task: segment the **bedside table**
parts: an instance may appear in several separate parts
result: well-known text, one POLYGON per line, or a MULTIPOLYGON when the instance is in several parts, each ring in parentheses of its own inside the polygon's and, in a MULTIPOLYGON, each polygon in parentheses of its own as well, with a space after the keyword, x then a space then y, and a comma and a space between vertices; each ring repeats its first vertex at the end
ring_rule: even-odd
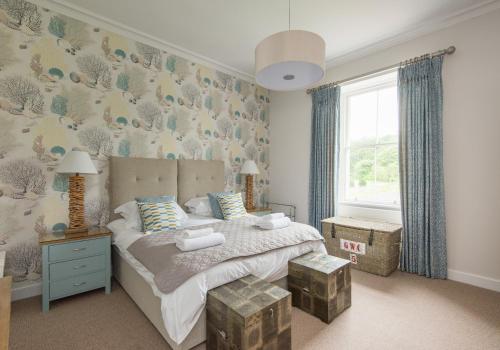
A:
POLYGON ((254 208, 252 209, 247 209, 247 213, 258 216, 262 216, 267 215, 272 213, 272 209, 270 208, 254 208))
POLYGON ((5 257, 6 253, 5 251, 0 251, 0 350, 8 350, 9 346, 10 319, 11 309, 11 292, 12 278, 11 276, 5 277, 3 276, 4 270, 5 257))
POLYGON ((9 348, 10 319, 11 309, 11 294, 12 276, 0 278, 0 350, 8 350, 9 348))
POLYGON ((42 311, 46 313, 49 309, 49 302, 61 298, 99 288, 105 287, 106 294, 110 294, 111 288, 111 231, 105 228, 90 228, 86 232, 71 234, 59 234, 53 233, 41 235, 39 241, 42 247, 43 289, 42 311))

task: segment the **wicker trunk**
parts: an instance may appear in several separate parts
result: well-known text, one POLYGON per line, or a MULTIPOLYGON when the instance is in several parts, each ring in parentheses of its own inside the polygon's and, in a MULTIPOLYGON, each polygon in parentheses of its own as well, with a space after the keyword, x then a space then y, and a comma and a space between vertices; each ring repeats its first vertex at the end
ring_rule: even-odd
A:
POLYGON ((348 260, 342 259, 328 255, 312 252, 299 257, 293 260, 289 261, 288 287, 292 295, 292 305, 297 307, 319 318, 324 322, 329 323, 344 310, 351 306, 351 286, 350 263, 348 260))
POLYGON ((397 269, 399 262, 401 235, 401 226, 393 224, 372 221, 358 220, 342 217, 334 217, 322 221, 323 235, 326 241, 326 245, 328 253, 335 256, 351 260, 353 268, 383 276, 387 276, 397 269))
POLYGON ((254 350, 260 349, 279 350, 291 349, 291 297, 290 292, 251 275, 208 291, 207 304, 207 350, 229 349, 254 350))

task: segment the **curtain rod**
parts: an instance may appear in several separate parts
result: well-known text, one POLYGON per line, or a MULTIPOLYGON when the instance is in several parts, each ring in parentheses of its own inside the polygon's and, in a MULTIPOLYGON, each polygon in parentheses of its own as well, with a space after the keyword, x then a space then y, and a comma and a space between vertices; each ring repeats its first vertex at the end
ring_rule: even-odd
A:
POLYGON ((409 64, 424 59, 428 57, 435 57, 454 53, 456 49, 454 45, 447 48, 437 51, 430 54, 425 54, 419 57, 411 58, 413 59, 403 61, 392 65, 381 68, 365 73, 358 75, 345 79, 324 84, 317 87, 308 89, 306 90, 307 94, 311 94, 312 92, 344 83, 352 81, 368 76, 384 71, 388 70, 409 64))

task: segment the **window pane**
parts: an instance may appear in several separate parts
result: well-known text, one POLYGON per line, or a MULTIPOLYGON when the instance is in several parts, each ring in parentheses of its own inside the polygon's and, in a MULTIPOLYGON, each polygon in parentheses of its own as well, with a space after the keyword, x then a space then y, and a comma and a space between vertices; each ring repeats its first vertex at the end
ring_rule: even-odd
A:
POLYGON ((398 147, 396 143, 392 145, 377 146, 376 151, 376 166, 375 171, 376 175, 377 201, 378 202, 390 205, 398 205, 400 201, 399 190, 399 170, 398 147))
POLYGON ((398 114, 397 91, 396 86, 379 90, 378 99, 379 97, 378 110, 378 143, 398 143, 398 114))
POLYGON ((352 201, 365 201, 375 195, 372 188, 375 182, 375 148, 371 147, 364 147, 360 148, 354 148, 349 151, 349 177, 346 183, 346 199, 352 201))
POLYGON ((371 92, 354 95, 348 98, 348 141, 352 147, 369 144, 374 144, 375 142, 377 126, 377 91, 373 91, 371 92))
POLYGON ((341 123, 342 135, 341 139, 340 178, 340 201, 379 206, 400 206, 398 139, 399 131, 396 74, 392 73, 387 75, 369 79, 343 87, 341 91, 341 123))

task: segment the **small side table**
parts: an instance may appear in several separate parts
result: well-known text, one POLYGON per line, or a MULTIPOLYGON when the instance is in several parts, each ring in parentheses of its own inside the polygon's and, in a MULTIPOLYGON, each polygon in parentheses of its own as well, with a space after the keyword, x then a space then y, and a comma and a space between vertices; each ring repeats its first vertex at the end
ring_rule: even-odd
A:
POLYGON ((258 207, 251 209, 247 209, 247 213, 258 216, 262 216, 267 215, 272 213, 272 209, 267 207, 261 208, 256 208, 258 207))
POLYGON ((111 231, 105 228, 89 228, 88 231, 74 234, 56 233, 42 234, 38 240, 42 247, 43 281, 43 291, 42 310, 46 313, 49 309, 49 302, 61 298, 99 288, 105 287, 106 294, 110 294, 111 288, 111 231))
POLYGON ((239 349, 243 350, 258 349, 268 349, 291 350, 291 327, 292 315, 291 296, 289 292, 275 285, 260 279, 253 275, 249 275, 242 278, 208 291, 206 306, 206 330, 207 339, 206 350, 229 349, 239 349))
POLYGON ((333 319, 346 309, 351 306, 351 284, 350 261, 336 257, 316 252, 311 252, 288 261, 288 288, 292 295, 292 305, 297 307, 317 317, 325 323, 331 323, 333 319))

